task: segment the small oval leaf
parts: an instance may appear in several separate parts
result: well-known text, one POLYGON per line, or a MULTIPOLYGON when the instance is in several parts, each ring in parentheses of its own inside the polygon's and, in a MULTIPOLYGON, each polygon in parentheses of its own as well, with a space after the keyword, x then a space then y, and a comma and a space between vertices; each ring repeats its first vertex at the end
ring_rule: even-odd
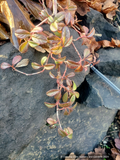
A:
POLYGON ((58 89, 52 89, 48 91, 47 90, 46 95, 51 97, 54 96, 60 92, 60 90, 58 89))
POLYGON ((45 55, 43 58, 42 56, 41 63, 42 67, 45 62, 46 62, 47 58, 45 55))
POLYGON ((26 38, 30 36, 30 32, 26 31, 28 30, 21 29, 17 29, 15 32, 15 36, 18 38, 22 39, 26 38))
POLYGON ((71 99, 70 97, 70 102, 74 103, 75 101, 75 95, 72 95, 71 99))
POLYGON ((39 33, 43 31, 43 28, 41 27, 36 27, 30 32, 33 33, 39 33))
POLYGON ((54 22, 50 25, 50 30, 54 32, 56 32, 58 29, 58 25, 56 21, 54 22))
POLYGON ((59 128, 58 131, 59 135, 63 137, 66 137, 67 135, 67 133, 61 128, 59 128))
POLYGON ((65 92, 62 98, 63 102, 67 102, 68 100, 68 92, 65 92))
POLYGON ((46 64, 45 66, 44 64, 44 69, 49 70, 53 69, 55 66, 54 64, 46 64))
POLYGON ((37 69, 41 68, 41 65, 35 62, 32 62, 31 65, 33 69, 37 69))
POLYGON ((24 59, 20 61, 15 67, 18 67, 16 68, 20 67, 24 67, 28 65, 29 61, 29 59, 24 59))
POLYGON ((39 45, 40 44, 38 44, 33 41, 28 41, 28 44, 32 47, 34 48, 39 45))
POLYGON ((77 87, 74 81, 73 82, 73 90, 76 90, 77 88, 77 87))
POLYGON ((54 79, 55 78, 56 78, 50 71, 49 73, 50 77, 54 79))
POLYGON ((27 41, 23 42, 19 47, 19 50, 22 54, 23 53, 27 52, 28 48, 28 46, 29 46, 27 41))
POLYGON ((56 105, 57 104, 53 103, 44 102, 44 103, 48 108, 52 108, 56 106, 56 105))
POLYGON ((67 102, 65 103, 59 103, 59 106, 65 108, 69 107, 73 104, 71 102, 67 102))
POLYGON ((48 118, 47 121, 48 124, 53 125, 57 123, 57 121, 51 118, 48 118))
POLYGON ((73 77, 75 76, 75 73, 74 72, 70 72, 66 77, 70 77, 68 78, 73 77))
POLYGON ((12 65, 14 65, 18 63, 22 58, 22 57, 18 55, 19 56, 15 56, 12 61, 12 65))
POLYGON ((0 67, 2 69, 6 69, 11 67, 11 65, 5 62, 3 62, 0 67))

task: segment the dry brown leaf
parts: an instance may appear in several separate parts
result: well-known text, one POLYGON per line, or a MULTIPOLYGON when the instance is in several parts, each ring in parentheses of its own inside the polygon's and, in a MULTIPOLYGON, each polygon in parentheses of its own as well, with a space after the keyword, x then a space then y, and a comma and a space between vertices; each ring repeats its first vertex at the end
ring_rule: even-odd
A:
POLYGON ((83 16, 88 12, 90 11, 88 4, 86 2, 82 2, 74 0, 73 0, 77 6, 77 12, 82 16, 83 16))
POLYGON ((19 47, 19 41, 16 37, 15 34, 15 30, 19 29, 20 28, 26 29, 26 30, 30 31, 33 27, 34 26, 30 20, 29 15, 22 5, 16 0, 5 0, 1 2, 0 1, 1 12, 2 14, 6 19, 9 25, 11 33, 11 38, 10 36, 11 41, 16 48, 18 49, 19 47))
POLYGON ((118 5, 114 3, 113 4, 114 0, 107 0, 103 3, 102 12, 106 14, 112 11, 117 9, 118 7, 118 5))
POLYGON ((113 148, 112 147, 111 152, 116 155, 120 155, 119 151, 115 148, 113 148))
POLYGON ((65 160, 75 160, 76 158, 76 156, 72 151, 69 156, 66 156, 65 160))
POLYGON ((111 20, 113 20, 113 16, 117 15, 116 14, 116 11, 114 10, 106 14, 106 17, 111 20))
POLYGON ((9 36, 6 30, 3 26, 4 25, 0 24, 0 39, 3 40, 9 39, 9 36))
POLYGON ((20 0, 25 6, 30 13, 37 19, 41 20, 40 15, 40 13, 42 9, 42 5, 40 3, 34 2, 31 0, 20 0))

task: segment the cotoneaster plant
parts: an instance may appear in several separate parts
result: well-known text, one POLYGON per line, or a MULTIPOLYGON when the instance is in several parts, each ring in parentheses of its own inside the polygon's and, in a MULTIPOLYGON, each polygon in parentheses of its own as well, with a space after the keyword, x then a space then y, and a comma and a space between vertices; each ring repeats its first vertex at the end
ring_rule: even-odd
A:
POLYGON ((74 100, 80 96, 78 92, 76 92, 77 87, 74 81, 69 78, 74 77, 76 72, 80 72, 84 69, 85 71, 89 67, 91 63, 94 64, 96 63, 96 59, 95 55, 90 53, 90 49, 85 49, 83 55, 85 56, 82 58, 74 43, 74 42, 81 38, 85 41, 90 41, 95 33, 94 27, 89 34, 89 31, 87 27, 83 26, 81 31, 77 25, 76 26, 77 20, 75 13, 78 7, 70 0, 67 1, 67 6, 63 7, 56 1, 58 0, 53 0, 52 14, 49 14, 43 0, 39 2, 43 5, 43 9, 40 14, 41 22, 30 31, 32 32, 22 29, 17 29, 15 33, 16 37, 20 39, 22 43, 19 47, 19 51, 24 54, 28 49, 28 45, 43 53, 48 52, 48 56, 44 56, 41 60, 40 64, 33 62, 31 64, 32 68, 39 71, 29 74, 21 71, 17 68, 28 66, 29 60, 28 59, 24 59, 20 56, 15 56, 12 61, 12 65, 5 62, 1 63, 1 69, 6 69, 11 67, 15 71, 28 76, 30 75, 34 75, 42 73, 46 70, 52 70, 54 67, 58 76, 56 76, 50 71, 49 74, 52 79, 56 79, 57 87, 46 92, 47 96, 54 97, 56 103, 44 102, 44 103, 48 108, 52 108, 56 107, 56 119, 48 118, 47 122, 51 128, 56 128, 58 125, 58 133, 63 137, 67 137, 71 140, 73 135, 73 130, 69 127, 63 129, 60 122, 59 115, 59 111, 63 110, 65 115, 69 115, 74 109, 77 105, 74 100), (68 47, 72 44, 75 50, 78 55, 79 59, 77 62, 70 60, 64 55, 64 57, 60 56, 64 47, 68 47), (79 33, 79 37, 75 40, 70 33, 69 27, 71 27, 79 33), (45 23, 49 24, 52 33, 43 30, 42 25, 45 23), (63 74, 61 74, 61 66, 64 65, 65 69, 63 74), (68 68, 72 69, 72 72, 66 74, 68 68), (49 58, 53 59, 54 63, 49 63, 49 58))

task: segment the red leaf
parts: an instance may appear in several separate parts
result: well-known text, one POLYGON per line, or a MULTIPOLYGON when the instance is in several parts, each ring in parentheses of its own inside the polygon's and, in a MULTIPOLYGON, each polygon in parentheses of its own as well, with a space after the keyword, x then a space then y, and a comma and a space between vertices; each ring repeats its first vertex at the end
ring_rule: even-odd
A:
POLYGON ((60 90, 58 89, 52 89, 46 92, 47 96, 51 96, 50 97, 54 96, 60 92, 60 90))
POLYGON ((15 56, 12 61, 12 64, 13 66, 19 62, 22 58, 22 57, 18 55, 19 56, 15 56))
POLYGON ((11 67, 11 65, 5 62, 3 62, 0 67, 2 69, 6 69, 11 67))
POLYGON ((48 124, 53 125, 57 123, 57 121, 51 118, 48 118, 47 121, 48 124))

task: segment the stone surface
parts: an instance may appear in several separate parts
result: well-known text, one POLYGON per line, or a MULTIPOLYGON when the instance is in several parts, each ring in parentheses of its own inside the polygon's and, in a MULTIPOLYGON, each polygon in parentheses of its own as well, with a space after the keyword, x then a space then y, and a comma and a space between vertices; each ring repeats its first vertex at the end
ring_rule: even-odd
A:
MULTIPOLYGON (((90 89, 90 93, 85 103, 86 103, 87 106, 92 107, 98 107, 103 105, 104 106, 110 109, 120 109, 120 94, 119 94, 113 89, 104 82, 101 78, 94 74, 93 74, 86 76, 86 81, 88 82, 90 89)), ((108 79, 112 81, 119 89, 120 87, 120 75, 119 77, 109 76, 105 75, 108 79)))
POLYGON ((98 64, 97 65, 98 70, 102 72, 104 74, 111 76, 120 76, 120 48, 109 48, 103 49, 104 48, 100 49, 99 48, 98 54, 99 52, 100 59, 100 63, 98 64))
POLYGON ((102 36, 101 37, 97 36, 96 39, 97 41, 104 40, 111 40, 111 38, 120 39, 120 32, 119 27, 115 27, 111 24, 104 18, 103 14, 91 8, 90 10, 91 11, 87 13, 87 17, 86 22, 89 26, 90 30, 94 27, 97 34, 102 34, 102 36))
MULTIPOLYGON (((55 109, 48 109, 44 104, 45 101, 49 102, 53 102, 52 98, 46 96, 46 92, 51 89, 56 88, 56 81, 49 77, 48 71, 42 74, 33 76, 29 76, 21 75, 20 73, 14 72, 10 69, 0 70, 0 82, 1 80, 0 87, 0 127, 0 154, 0 160, 7 160, 8 158, 15 159, 18 154, 27 146, 34 137, 41 126, 45 124, 47 118, 55 113, 55 109)), ((7 43, 0 47, 0 63, 5 62, 11 63, 12 59, 15 55, 21 55, 12 45, 11 43, 7 43)), ((39 62, 41 58, 47 54, 42 54, 34 51, 34 49, 29 49, 28 53, 22 54, 22 58, 29 58, 31 62, 39 62)), ((68 48, 65 48, 61 56, 67 56, 67 59, 78 60, 78 56, 75 51, 72 45, 68 48)), ((85 77, 88 72, 82 72, 81 74, 77 74, 73 79, 78 86, 82 83, 85 77)), ((82 55, 85 46, 81 46, 81 41, 74 43, 82 55)), ((30 63, 29 66, 21 69, 20 70, 28 73, 37 72, 31 68, 30 63)), ((73 34, 77 39, 78 34, 73 30, 73 34)), ((61 71, 64 72, 64 66, 61 71)), ((51 72, 54 73, 54 70, 51 72)))
POLYGON ((27 148, 23 150, 23 152, 15 159, 18 160, 46 160, 50 159, 53 160, 57 160, 63 158, 65 158, 65 155, 69 155, 70 152, 74 152, 78 156, 83 153, 87 153, 93 149, 104 137, 108 128, 112 121, 116 112, 116 110, 109 110, 104 107, 95 108, 91 108, 87 107, 84 105, 78 105, 76 109, 68 116, 67 117, 60 115, 61 118, 63 118, 62 121, 63 128, 68 126, 72 128, 74 132, 73 134, 73 138, 72 140, 65 138, 61 138, 58 134, 56 129, 50 129, 46 126, 42 127, 33 141, 29 144, 27 148))

